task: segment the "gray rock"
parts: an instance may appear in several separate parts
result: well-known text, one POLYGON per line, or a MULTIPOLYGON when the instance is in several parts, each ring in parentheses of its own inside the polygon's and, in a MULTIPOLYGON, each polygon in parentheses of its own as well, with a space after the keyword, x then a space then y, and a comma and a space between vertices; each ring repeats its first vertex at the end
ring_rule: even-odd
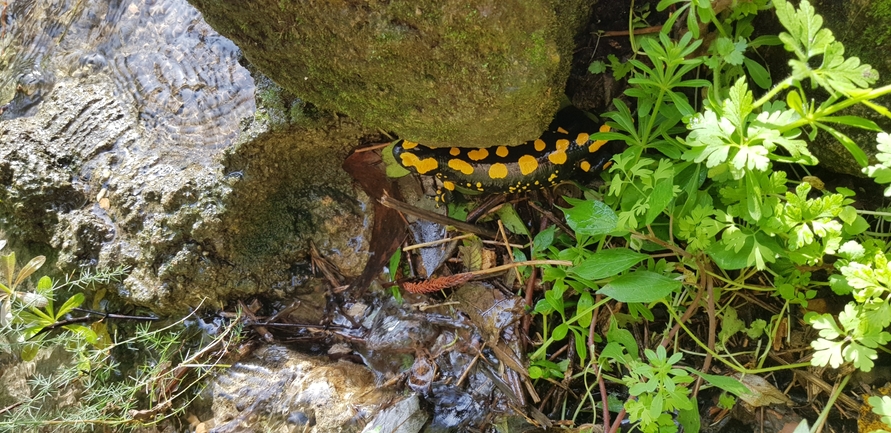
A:
POLYGON ((490 147, 496 145, 514 145, 538 137, 556 113, 569 71, 574 36, 591 11, 592 0, 551 1, 547 0, 487 2, 478 0, 358 2, 311 2, 291 3, 269 0, 246 3, 214 0, 190 0, 216 29, 241 47, 250 61, 283 87, 316 105, 347 114, 369 127, 393 131, 402 137, 434 146, 490 147))
POLYGON ((81 265, 128 266, 131 271, 118 292, 127 300, 164 314, 184 311, 205 302, 215 306, 230 298, 278 289, 283 296, 307 279, 309 242, 347 275, 357 275, 364 265, 367 234, 365 206, 340 167, 343 158, 368 132, 349 120, 304 114, 302 102, 241 65, 239 50, 204 23, 196 10, 178 0, 163 0, 146 7, 90 2, 78 7, 33 2, 16 11, 5 31, 1 53, 19 53, 3 62, 31 65, 0 83, 13 82, 13 94, 0 120, 0 227, 18 251, 25 244, 55 260, 66 273, 81 265), (48 77, 39 87, 27 86, 37 76, 48 77))

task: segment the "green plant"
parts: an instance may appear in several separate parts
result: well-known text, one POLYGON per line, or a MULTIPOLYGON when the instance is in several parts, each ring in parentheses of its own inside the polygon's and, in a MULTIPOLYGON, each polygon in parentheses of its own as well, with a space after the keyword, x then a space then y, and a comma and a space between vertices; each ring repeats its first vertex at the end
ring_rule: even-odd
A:
MULTIPOLYGON (((103 296, 102 285, 118 281, 126 272, 126 268, 86 271, 75 277, 69 274, 61 284, 56 284, 47 276, 40 277, 33 290, 27 290, 28 280, 45 262, 44 256, 34 258, 18 271, 14 252, 0 256, 0 291, 3 313, 0 329, 0 352, 21 354, 23 363, 29 363, 36 372, 28 377, 26 393, 21 390, 0 392, 0 399, 5 407, 0 413, 0 432, 44 431, 48 428, 69 431, 91 431, 102 426, 118 430, 156 423, 174 415, 181 414, 194 398, 210 372, 225 365, 220 363, 230 344, 238 341, 239 320, 235 320, 199 347, 195 343, 195 333, 183 325, 188 317, 159 329, 152 329, 148 323, 130 328, 107 324, 112 319, 137 320, 141 317, 96 314, 78 309, 88 296, 81 292, 71 295, 60 307, 54 307, 53 299, 65 291, 76 290, 93 292, 94 310, 103 296), (125 339, 110 335, 109 326, 134 335, 125 339), (83 316, 72 317, 79 310, 83 316), (93 320, 89 326, 81 324, 93 320), (106 321, 93 321, 105 317, 106 321)), ((0 239, 0 249, 7 243, 0 239)))
MULTIPOLYGON (((593 135, 595 139, 625 141, 629 149, 614 158, 604 193, 588 192, 586 201, 567 200, 573 207, 563 210, 575 239, 542 231, 533 241, 533 255, 574 262, 573 268, 544 268, 543 279, 553 284, 534 309, 542 318, 542 345, 529 356, 540 377, 556 377, 572 368, 547 357, 554 344, 571 335, 585 377, 591 373, 602 382, 607 364, 591 362, 597 358, 631 366, 623 377, 609 379, 635 389, 624 407, 645 432, 668 427, 671 411, 687 403, 681 396, 653 394, 650 382, 686 384, 689 377, 673 366, 694 361, 665 349, 685 338, 706 354, 705 364, 716 361, 742 375, 812 365, 840 367, 844 363, 869 372, 878 353, 891 338, 891 286, 886 243, 867 236, 869 212, 855 210, 852 190, 825 191, 819 181, 788 174, 789 168, 817 163, 807 146, 820 133, 829 134, 866 167, 866 155, 838 126, 881 132, 871 120, 840 113, 858 103, 890 118, 891 112, 873 101, 891 92, 891 86, 870 88, 877 78, 874 70, 854 57, 844 57, 844 50, 806 0, 796 7, 783 0, 773 1, 784 33, 753 38, 752 17, 769 6, 766 1, 744 2, 724 11, 714 11, 712 2, 697 0, 663 0, 657 8, 677 7, 660 35, 638 39, 639 57, 631 60, 627 96, 635 102, 636 110, 617 100, 615 112, 605 114, 613 131, 593 135), (811 312, 803 318, 819 332, 811 362, 765 368, 769 347, 782 339, 788 316, 827 288, 852 299, 838 317, 811 312), (646 363, 626 344, 619 351, 611 340, 596 357, 599 340, 592 331, 598 310, 613 300, 627 303, 631 323, 653 319, 653 308, 660 306, 672 318, 655 348, 645 348, 646 363), (746 323, 739 318, 732 303, 746 291, 767 292, 778 306, 778 312, 746 323), (773 84, 767 70, 756 62, 758 47, 781 44, 791 55, 791 75, 773 84), (767 341, 750 351, 731 354, 725 349, 730 338, 744 332, 744 338, 767 341), (703 306, 708 317, 710 335, 700 338, 685 323, 703 306), (666 30, 685 16, 687 32, 673 41, 666 30), (717 35, 702 50, 701 28, 714 27, 717 35), (708 78, 688 78, 695 71, 708 72, 708 78), (756 96, 749 83, 768 91, 756 96), (654 414, 654 401, 665 410, 654 414), (717 333, 719 319, 725 327, 717 333)), ((878 134, 879 163, 863 171, 881 183, 891 183, 891 141, 885 133, 878 134)), ((712 383, 721 380, 701 375, 712 383)))

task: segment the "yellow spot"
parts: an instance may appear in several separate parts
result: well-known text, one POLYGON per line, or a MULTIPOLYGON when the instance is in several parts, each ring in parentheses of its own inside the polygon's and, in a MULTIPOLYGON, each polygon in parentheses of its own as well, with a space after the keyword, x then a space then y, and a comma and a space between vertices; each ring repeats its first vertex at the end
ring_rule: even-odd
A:
POLYGON ((477 188, 482 188, 482 184, 481 182, 477 182, 476 185, 477 188))
POLYGON ((548 182, 553 183, 554 181, 557 177, 557 172, 555 172, 550 175, 548 179, 548 182))
POLYGON ((557 132, 564 134, 568 134, 568 131, 561 127, 558 127, 557 130, 557 132))
POLYGON ((537 159, 530 155, 525 155, 519 158, 518 163, 520 171, 524 176, 529 174, 533 172, 538 168, 538 164, 537 159))
POLYGON ((608 161, 602 166, 602 170, 605 170, 612 165, 613 161, 608 161))
POLYGON ((537 179, 534 183, 534 185, 538 185, 540 184, 538 180, 537 179))
POLYGON ((450 159, 448 163, 449 167, 462 173, 466 175, 472 174, 474 170, 470 164, 465 161, 458 159, 450 159))
POLYGON ((591 164, 587 161, 583 161, 580 163, 580 167, 583 171, 588 172, 589 172, 591 168, 591 164))
POLYGON ((405 152, 400 154, 401 164, 406 167, 412 167, 416 164, 419 159, 415 154, 409 152, 405 152))
POLYGON ((498 146, 496 149, 496 154, 500 157, 505 157, 507 156, 509 152, 507 147, 505 146, 498 146))
POLYGON ((596 140, 588 147, 589 151, 589 153, 593 153, 600 149, 600 148, 608 142, 607 140, 596 140))
POLYGON ((579 133, 576 139, 576 144, 580 146, 586 143, 589 139, 589 134, 585 133, 579 133))
POLYGON ((501 163, 496 163, 491 166, 488 173, 489 177, 493 179, 501 179, 507 177, 508 171, 507 166, 501 163))
POLYGON ((403 140, 401 146, 405 149, 412 149, 418 146, 418 143, 405 140, 403 140))
POLYGON ((475 149, 468 152, 468 156, 471 160, 475 161, 479 161, 486 158, 488 155, 488 150, 484 149, 475 149))
POLYGON ((449 191, 454 191, 456 187, 454 183, 450 181, 444 181, 442 184, 443 188, 444 188, 449 191))
POLYGON ((559 152, 564 152, 569 146, 569 140, 563 139, 557 140, 555 149, 559 152))
POLYGON ((472 184, 468 182, 466 185, 468 188, 472 187, 472 184))
MULTIPOLYGON (((567 156, 566 152, 561 150, 562 151, 557 151, 552 153, 547 156, 550 162, 557 165, 563 164, 567 161, 567 156)), ((564 141, 566 140, 561 140, 564 141)))
POLYGON ((534 142, 534 149, 538 152, 542 152, 546 147, 546 143, 542 140, 537 138, 534 142))
POLYGON ((430 171, 436 170, 439 166, 439 164, 434 158, 429 158, 419 159, 418 156, 410 152, 406 152, 398 156, 402 159, 402 165, 409 167, 413 167, 417 170, 419 174, 424 174, 430 171))
POLYGON ((424 174, 438 168, 438 164, 437 160, 431 157, 429 157, 419 161, 416 165, 419 174, 424 174))
POLYGON ((456 156, 460 155, 460 149, 456 147, 451 147, 449 152, 451 156, 456 156))
POLYGON ((400 154, 402 165, 406 167, 414 167, 420 175, 438 168, 438 163, 435 159, 431 157, 420 160, 415 154, 408 152, 400 154))
POLYGON ((603 126, 602 124, 599 130, 601 132, 609 132, 611 129, 608 125, 604 124, 603 126))

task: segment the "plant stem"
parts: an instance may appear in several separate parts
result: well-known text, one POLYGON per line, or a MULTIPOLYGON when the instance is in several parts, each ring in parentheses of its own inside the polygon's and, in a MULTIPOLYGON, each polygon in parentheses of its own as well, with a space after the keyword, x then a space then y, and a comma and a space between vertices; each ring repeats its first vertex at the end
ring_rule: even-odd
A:
POLYGON ((820 432, 836 400, 839 396, 852 375, 847 375, 842 378, 840 383, 835 387, 819 417, 815 422, 810 431, 812 433, 820 432))

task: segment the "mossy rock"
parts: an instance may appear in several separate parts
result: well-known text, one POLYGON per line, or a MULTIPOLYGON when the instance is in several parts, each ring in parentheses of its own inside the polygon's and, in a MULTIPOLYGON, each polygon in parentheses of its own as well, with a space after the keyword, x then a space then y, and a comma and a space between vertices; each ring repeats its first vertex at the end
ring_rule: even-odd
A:
POLYGON ((589 14, 593 0, 546 0, 487 2, 473 0, 362 2, 341 1, 301 3, 273 0, 238 2, 214 0, 190 0, 216 30, 236 43, 251 62, 280 85, 316 106, 348 115, 368 127, 379 128, 431 146, 451 146, 484 147, 516 144, 538 136, 557 110, 569 70, 574 35, 589 14))
MULTIPOLYGON (((858 57, 862 63, 870 64, 879 74, 879 79, 874 88, 888 83, 891 76, 891 58, 887 55, 891 45, 891 28, 888 24, 891 20, 891 0, 859 0, 853 1, 831 0, 812 0, 816 12, 824 18, 824 24, 845 47, 845 57, 858 57)), ((822 165, 835 172, 864 176, 859 165, 845 148, 830 135, 821 132, 811 150, 820 160, 822 165)), ((874 157, 876 153, 876 133, 853 128, 839 128, 865 151, 870 158, 871 163, 877 162, 874 157)), ((857 105, 841 114, 861 116, 873 120, 886 131, 891 130, 891 121, 865 106, 857 105)), ((886 96, 873 101, 886 107, 891 105, 891 97, 886 96)))

